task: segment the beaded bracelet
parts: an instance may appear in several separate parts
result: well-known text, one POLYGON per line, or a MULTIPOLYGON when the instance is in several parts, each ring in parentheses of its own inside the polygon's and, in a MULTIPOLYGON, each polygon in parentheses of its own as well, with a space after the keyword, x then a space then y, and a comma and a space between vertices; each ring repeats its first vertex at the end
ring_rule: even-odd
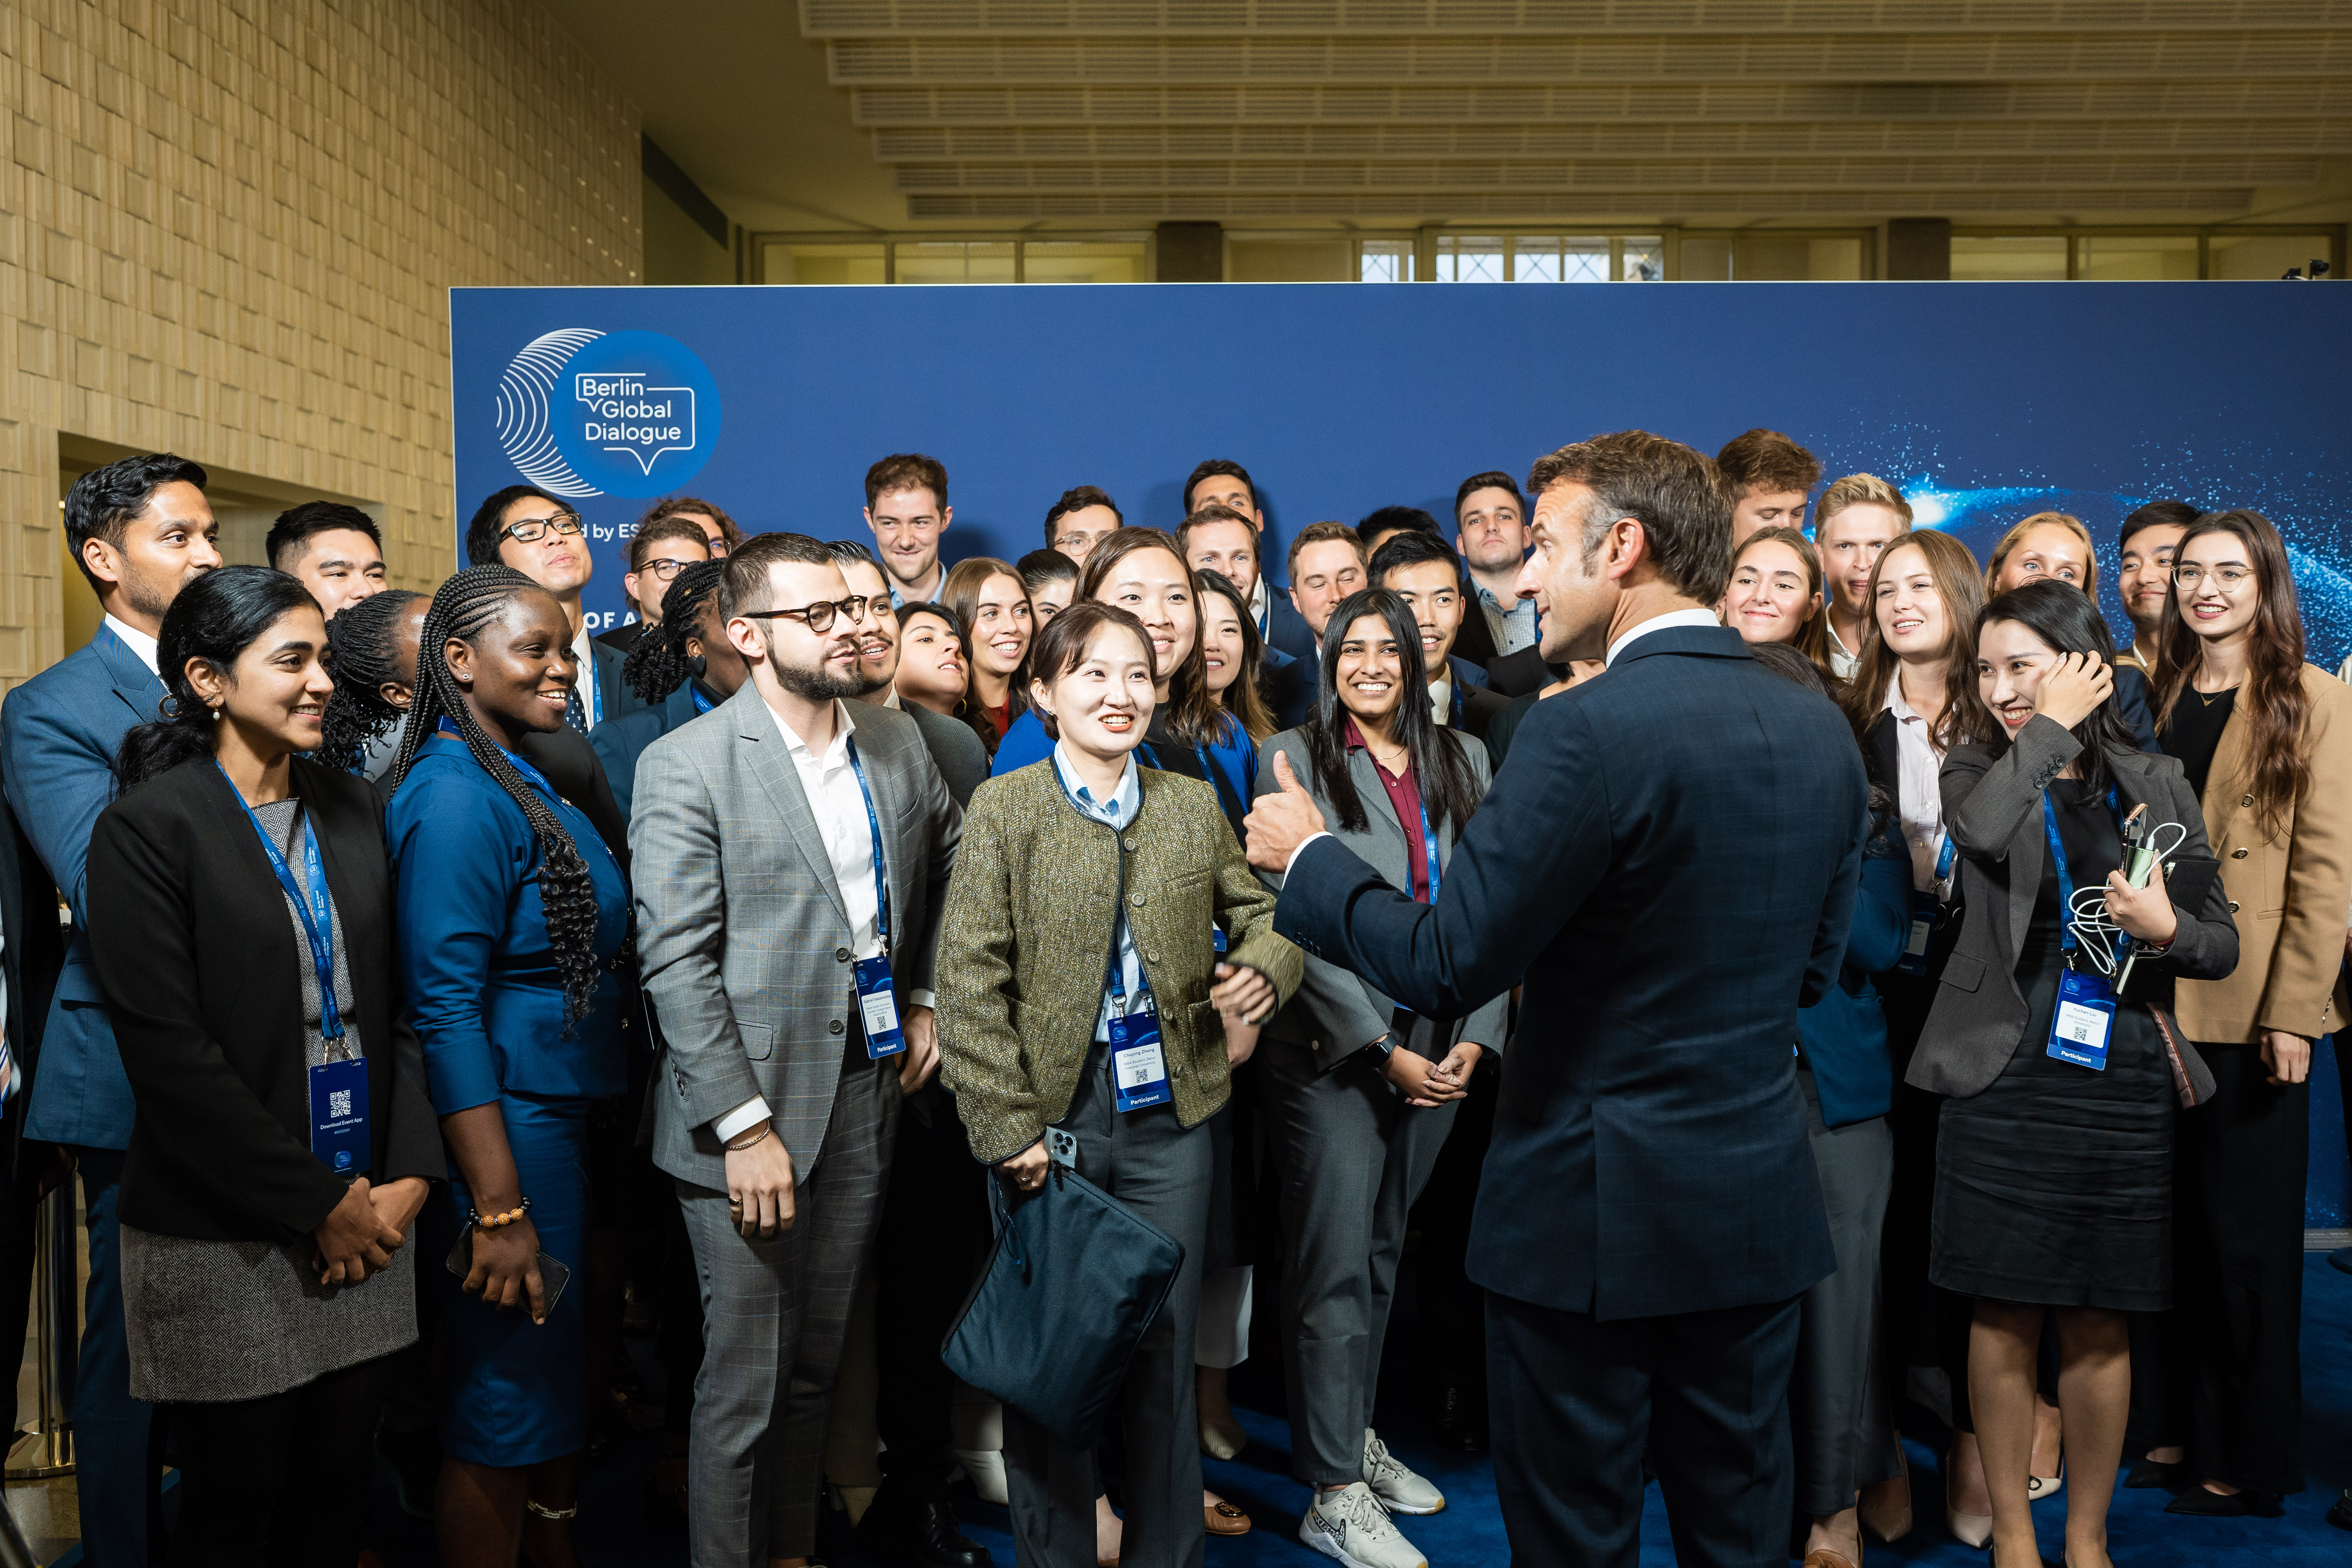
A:
POLYGON ((478 1230, 490 1230, 509 1226, 520 1220, 530 1209, 532 1201, 526 1195, 520 1200, 519 1206, 506 1213, 484 1216, 476 1209, 469 1207, 466 1224, 478 1230))

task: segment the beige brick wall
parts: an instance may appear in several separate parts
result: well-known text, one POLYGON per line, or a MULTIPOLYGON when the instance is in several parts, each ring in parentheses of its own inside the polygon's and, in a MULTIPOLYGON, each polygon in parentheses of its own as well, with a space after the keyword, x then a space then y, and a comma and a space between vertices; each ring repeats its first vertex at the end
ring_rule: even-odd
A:
POLYGON ((446 293, 450 286, 635 284, 643 260, 638 111, 531 0, 0 0, 0 689, 61 658, 58 439, 173 451, 281 485, 314 488, 380 505, 395 581, 428 587, 455 566, 446 293))

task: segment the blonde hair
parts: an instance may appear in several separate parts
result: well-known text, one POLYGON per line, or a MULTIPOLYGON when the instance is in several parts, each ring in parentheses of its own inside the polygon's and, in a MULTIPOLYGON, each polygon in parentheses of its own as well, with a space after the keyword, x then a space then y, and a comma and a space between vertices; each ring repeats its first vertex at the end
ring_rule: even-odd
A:
POLYGON ((1991 552, 1983 577, 1988 599, 1999 594, 1998 581, 2008 557, 2029 531, 2042 526, 2060 526, 2072 533, 2083 543, 2085 558, 2085 581, 2080 585, 2083 592, 2096 603, 2098 569, 2095 545, 2085 525, 2074 515, 2054 511, 2042 511, 2021 520, 2006 532, 1991 552))
POLYGON ((1875 504, 1894 510, 1901 520, 1901 532, 1907 533, 1913 529, 1913 509, 1898 488, 1870 473, 1855 473, 1841 478, 1830 484, 1814 504, 1812 518, 1813 535, 1818 540, 1822 530, 1838 513, 1859 504, 1875 504))

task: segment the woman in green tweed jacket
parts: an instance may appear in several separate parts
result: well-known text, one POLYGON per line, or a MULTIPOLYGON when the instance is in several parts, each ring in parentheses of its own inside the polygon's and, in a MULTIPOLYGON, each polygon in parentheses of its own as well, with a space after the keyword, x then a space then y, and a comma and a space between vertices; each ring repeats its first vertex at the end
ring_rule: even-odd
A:
MULTIPOLYGON (((1231 1061, 1224 1023, 1261 1024, 1297 988, 1303 955, 1273 930, 1274 899, 1252 873, 1210 786, 1136 763, 1153 705, 1154 649, 1142 623, 1118 607, 1088 602, 1056 615, 1032 652, 1032 707, 1056 742, 1052 758, 984 783, 971 799, 943 917, 936 980, 942 1079, 955 1096, 975 1154, 1026 1193, 1046 1174, 1048 1128, 1075 1141, 1066 1163, 1185 1247, 1183 1268, 1129 1370, 1121 1404, 1127 1458, 1121 1561, 1134 1568, 1177 1568, 1200 1557, 1203 1527, 1192 1370, 1194 1325, 1213 1164, 1207 1120, 1226 1103, 1231 1061), (1223 931, 1230 952, 1218 955, 1212 929, 1223 931)), ((1038 1424, 1007 1408, 1003 1445, 1013 1526, 1023 1564, 1092 1568, 1096 1483, 1090 1454, 1054 1441, 1038 1424)))

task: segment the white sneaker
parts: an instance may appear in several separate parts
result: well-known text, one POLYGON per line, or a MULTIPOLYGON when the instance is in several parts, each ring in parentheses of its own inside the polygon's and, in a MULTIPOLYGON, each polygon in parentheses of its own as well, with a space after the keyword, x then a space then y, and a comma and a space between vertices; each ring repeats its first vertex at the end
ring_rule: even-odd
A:
POLYGON ((1387 1513, 1367 1485, 1359 1481, 1336 1491, 1318 1490, 1299 1527, 1299 1538, 1304 1543, 1351 1568, 1427 1568, 1426 1560, 1391 1522, 1387 1513))
POLYGON ((1444 1496, 1434 1485, 1396 1459, 1370 1428, 1366 1429, 1362 1467, 1362 1478, 1386 1511, 1413 1515, 1430 1515, 1442 1511, 1446 1506, 1444 1496))

